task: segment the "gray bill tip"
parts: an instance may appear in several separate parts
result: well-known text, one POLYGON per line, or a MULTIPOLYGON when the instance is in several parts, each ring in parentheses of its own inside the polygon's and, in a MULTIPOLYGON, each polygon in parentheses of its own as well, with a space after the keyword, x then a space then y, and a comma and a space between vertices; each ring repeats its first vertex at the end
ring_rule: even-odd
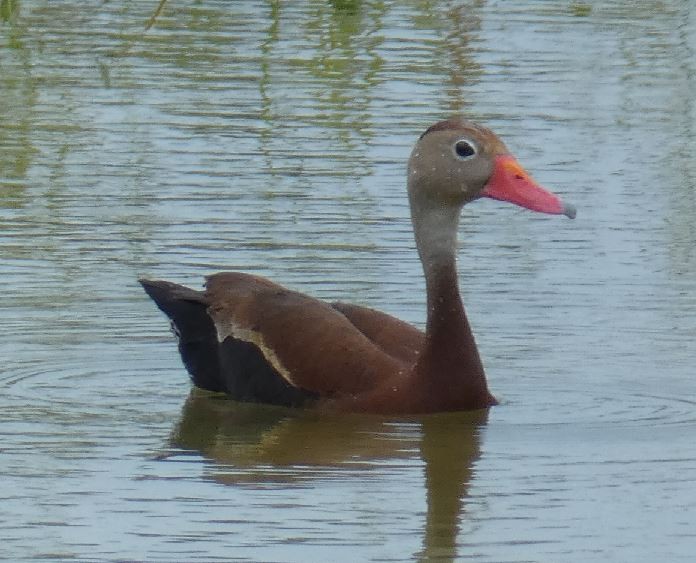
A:
POLYGON ((575 206, 571 204, 565 203, 564 204, 563 211, 562 213, 568 217, 568 218, 573 219, 576 217, 577 211, 575 206))

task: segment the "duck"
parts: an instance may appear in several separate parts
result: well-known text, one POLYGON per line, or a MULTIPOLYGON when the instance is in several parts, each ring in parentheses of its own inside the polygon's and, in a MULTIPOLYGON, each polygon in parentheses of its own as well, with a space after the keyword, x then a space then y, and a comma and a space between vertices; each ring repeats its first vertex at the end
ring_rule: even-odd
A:
POLYGON ((323 301, 250 273, 227 271, 208 276, 201 291, 167 281, 140 279, 141 285, 160 310, 169 317, 183 362, 195 387, 226 394, 237 401, 337 412, 407 415, 486 409, 498 403, 489 388, 480 354, 461 299, 457 269, 457 230, 463 206, 487 197, 541 213, 576 217, 576 208, 537 183, 490 129, 457 115, 431 125, 418 137, 407 164, 407 191, 416 246, 425 277, 427 317, 424 331, 384 312, 357 304, 323 301))

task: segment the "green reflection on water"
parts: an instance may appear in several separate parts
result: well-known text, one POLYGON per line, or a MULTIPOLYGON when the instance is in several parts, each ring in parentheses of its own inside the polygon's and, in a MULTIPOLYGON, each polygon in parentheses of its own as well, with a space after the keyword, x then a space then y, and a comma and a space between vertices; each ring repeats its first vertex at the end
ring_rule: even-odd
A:
POLYGON ((0 0, 0 19, 4 22, 8 22, 12 20, 16 17, 19 12, 20 6, 20 0, 0 0))
MULTIPOLYGON (((32 72, 32 59, 30 49, 26 47, 22 39, 24 31, 21 26, 13 24, 5 30, 8 49, 5 54, 10 60, 0 61, 0 90, 2 94, 0 105, 0 207, 18 207, 22 205, 23 189, 26 185, 26 176, 37 150, 33 143, 34 127, 34 110, 38 96, 38 88, 32 72)), ((19 3, 9 3, 3 9, 3 19, 7 20, 16 15, 19 9, 19 3)))

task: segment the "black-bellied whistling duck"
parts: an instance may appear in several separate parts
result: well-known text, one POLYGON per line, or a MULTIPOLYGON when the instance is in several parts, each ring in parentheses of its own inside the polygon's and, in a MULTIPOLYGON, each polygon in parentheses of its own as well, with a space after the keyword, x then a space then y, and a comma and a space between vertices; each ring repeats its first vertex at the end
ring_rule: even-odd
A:
POLYGON ((461 208, 481 196, 507 201, 535 211, 575 217, 575 209, 537 184, 521 167, 498 137, 486 128, 458 117, 434 124, 419 138, 408 163, 408 193, 417 248, 425 274, 427 294, 427 322, 425 332, 382 312, 356 305, 324 302, 247 273, 227 272, 210 276, 202 293, 170 282, 140 280, 147 293, 170 318, 178 336, 180 353, 195 385, 209 390, 227 392, 233 399, 291 406, 313 406, 330 410, 401 414, 483 409, 497 403, 489 391, 481 360, 460 298, 456 266, 456 235, 461 208))

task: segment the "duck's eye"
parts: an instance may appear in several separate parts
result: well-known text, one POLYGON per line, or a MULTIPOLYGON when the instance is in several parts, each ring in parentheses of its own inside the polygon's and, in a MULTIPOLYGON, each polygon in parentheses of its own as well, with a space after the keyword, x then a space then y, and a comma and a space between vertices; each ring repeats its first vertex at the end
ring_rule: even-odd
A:
POLYGON ((471 142, 467 140, 461 139, 455 143, 454 147, 454 151, 458 157, 464 159, 468 159, 476 154, 476 148, 471 142))

